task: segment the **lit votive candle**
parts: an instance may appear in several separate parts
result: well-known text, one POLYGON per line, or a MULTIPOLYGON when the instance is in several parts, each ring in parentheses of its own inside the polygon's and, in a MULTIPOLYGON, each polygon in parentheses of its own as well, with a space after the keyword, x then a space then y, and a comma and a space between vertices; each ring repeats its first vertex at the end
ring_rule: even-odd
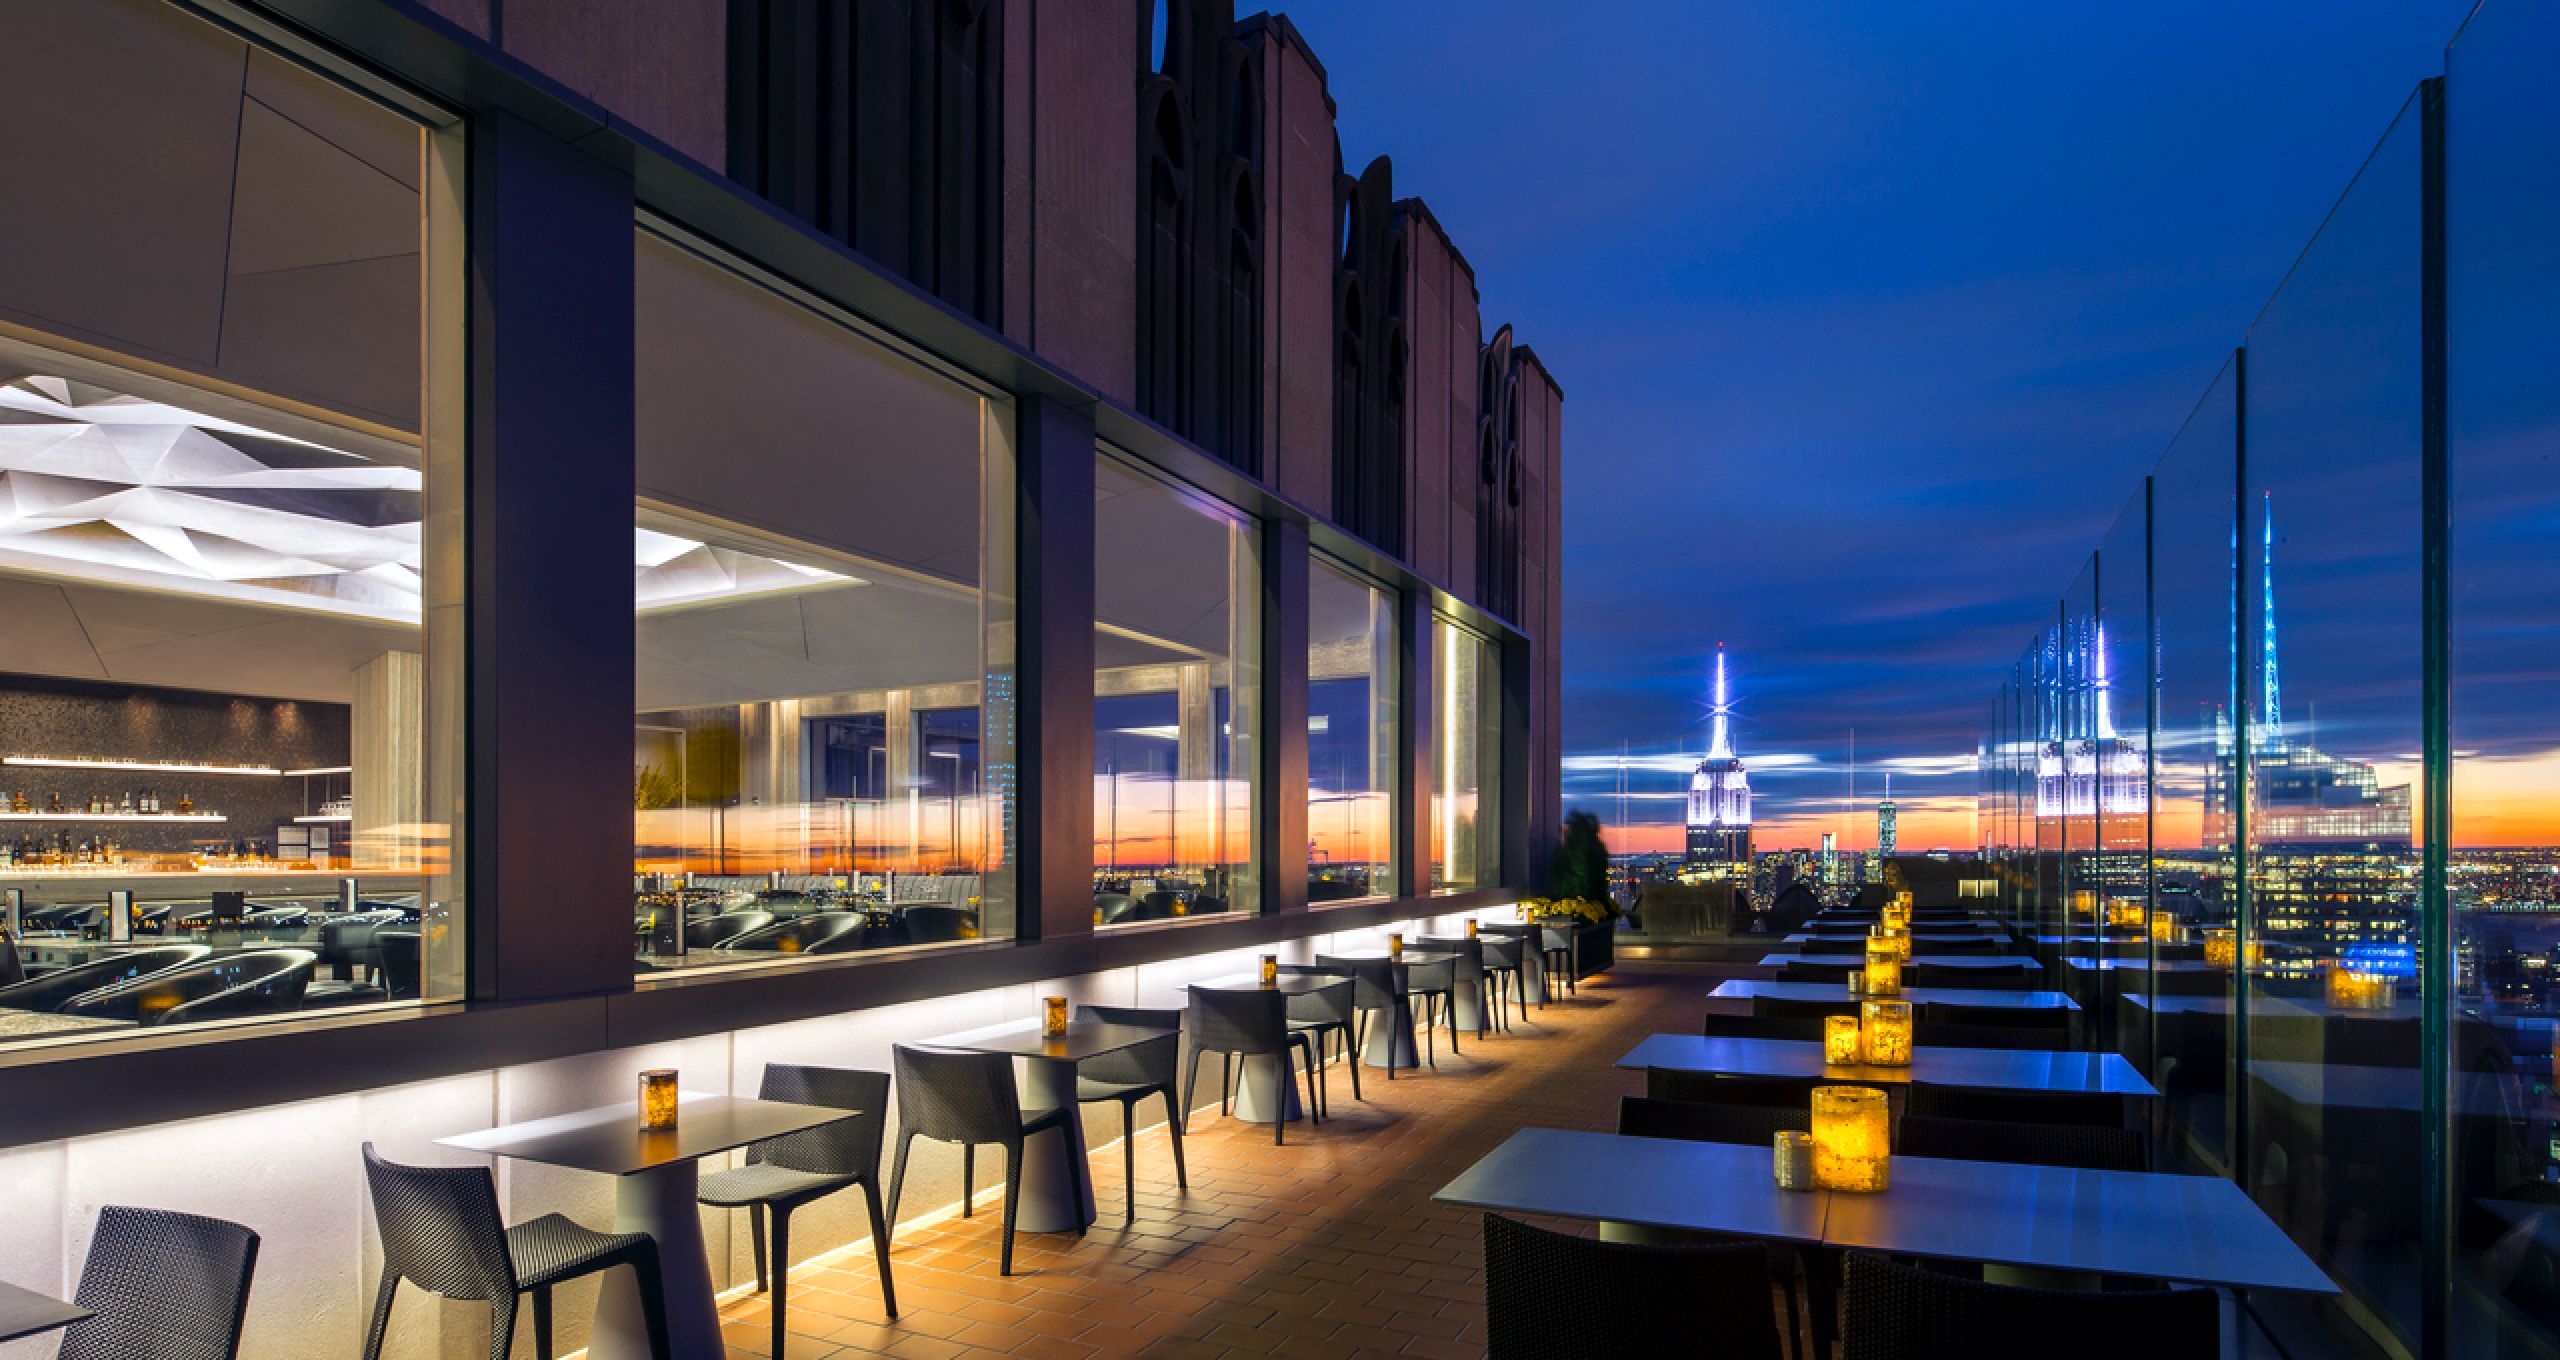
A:
POLYGON ((1811 1133, 1799 1130, 1785 1130, 1775 1133, 1773 1141, 1773 1167, 1776 1184, 1784 1191, 1810 1191, 1816 1188, 1814 1165, 1815 1145, 1811 1133))
POLYGON ((673 1069, 648 1069, 639 1074, 641 1128, 645 1131, 660 1132, 676 1129, 678 1120, 678 1101, 677 1072, 673 1069))
POLYGON ((2391 979, 2384 975, 2362 972, 2340 965, 2327 975, 2327 999, 2332 1007, 2342 1010, 2375 1010, 2388 1009, 2394 1000, 2395 988, 2391 979))
POLYGON ((1468 918, 1465 924, 1465 933, 1467 938, 1473 939, 1479 937, 1479 922, 1474 918, 1468 918))
POLYGON ((1869 1000, 1862 1003, 1859 1027, 1862 1060, 1869 1065, 1901 1067, 1909 1066, 1912 1060, 1913 1038, 1913 1010, 1910 1002, 1891 1000, 1869 1000))
POLYGON ((1065 1034, 1068 1024, 1069 1002, 1065 996, 1048 996, 1043 998, 1042 1031, 1046 1037, 1057 1037, 1065 1034))
POLYGON ((2174 943, 2177 938, 2177 921, 2174 916, 2162 912, 2153 914, 2149 920, 2149 934, 2153 941, 2163 943, 2174 943))
POLYGON ((1276 988, 1278 980, 1278 960, 1276 954, 1262 954, 1259 961, 1259 973, 1261 986, 1265 988, 1276 988))
POLYGON ((1860 968, 1846 970, 1845 977, 1848 994, 1853 997, 1864 995, 1866 990, 1866 979, 1864 970, 1860 968))
POLYGON ((2232 967, 2237 961, 2236 933, 2230 928, 2212 928, 2204 931, 2204 957, 2208 964, 2226 968, 2232 967))
POLYGON ((1859 1017, 1850 1015, 1833 1015, 1825 1017, 1824 1036, 1825 1064, 1834 1065, 1850 1065, 1860 1062, 1862 1053, 1859 1017))
POLYGON ((1898 996, 1901 992, 1901 960, 1889 944, 1871 940, 1867 946, 1865 969, 1865 991, 1870 996, 1898 996))
POLYGON ((1883 942, 1898 961, 1908 961, 1912 953, 1912 941, 1907 928, 1894 926, 1880 926, 1871 933, 1871 940, 1883 942))
POLYGON ((1889 1152, 1886 1099, 1882 1090, 1858 1086, 1818 1086, 1812 1090, 1810 1115, 1815 1182, 1821 1189, 1858 1193, 1882 1192, 1889 1185, 1889 1152))
POLYGON ((1388 939, 1389 952, 1391 959, 1401 961, 1404 950, 1404 936, 1399 932, 1389 934, 1388 939))

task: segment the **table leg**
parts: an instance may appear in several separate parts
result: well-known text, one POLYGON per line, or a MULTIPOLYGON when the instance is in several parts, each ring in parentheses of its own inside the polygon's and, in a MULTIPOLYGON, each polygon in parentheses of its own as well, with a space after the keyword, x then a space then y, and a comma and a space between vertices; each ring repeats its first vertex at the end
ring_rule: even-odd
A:
POLYGON ((1525 1005, 1542 1007, 1547 1001, 1544 958, 1534 937, 1530 937, 1530 947, 1524 951, 1521 977, 1525 1005))
POLYGON ((1026 1109, 1054 1107, 1066 1110, 1064 1133, 1045 1132, 1025 1141, 1022 1154, 1025 1160, 1020 1185, 1021 1200, 1016 1219, 1018 1230, 1036 1232, 1075 1232, 1095 1221, 1092 1184, 1075 1088, 1075 1063, 1027 1058, 1023 1103, 1026 1109), (1071 1152, 1072 1179, 1062 1161, 1056 1139, 1062 1136, 1071 1152))
POLYGON ((1420 1065, 1410 1006, 1398 1006, 1385 1013, 1383 1018, 1373 1015, 1362 1049, 1362 1060, 1371 1067, 1407 1069, 1420 1065))
POLYGON ((1242 1071, 1233 1105, 1233 1114, 1240 1120, 1262 1123, 1274 1122, 1273 1110, 1276 1104, 1282 1120, 1293 1121, 1303 1118, 1302 1104, 1298 1095, 1298 1081, 1286 1079, 1285 1075, 1298 1070, 1285 1052, 1276 1056, 1249 1056, 1239 1059, 1242 1071))
POLYGON ((1456 981, 1453 991, 1453 1024, 1462 1033, 1472 1035, 1482 1029, 1484 1020, 1483 985, 1482 980, 1462 978, 1456 981))
MULTIPOLYGON (((672 1360, 719 1360, 726 1355, 714 1300, 713 1284, 696 1202, 697 1162, 684 1160, 616 1178, 616 1232, 648 1232, 657 1243, 660 1260, 672 1360)), ((644 1309, 632 1271, 616 1269, 603 1272, 589 1353, 593 1360, 647 1360, 651 1354, 644 1309)))

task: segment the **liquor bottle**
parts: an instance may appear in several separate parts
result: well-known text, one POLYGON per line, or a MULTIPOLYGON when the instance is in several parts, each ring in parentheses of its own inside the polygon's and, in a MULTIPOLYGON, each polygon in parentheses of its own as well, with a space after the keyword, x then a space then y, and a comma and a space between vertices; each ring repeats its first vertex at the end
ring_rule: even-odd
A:
POLYGON ((28 813, 31 809, 30 801, 25 791, 22 789, 15 794, 13 810, 18 813, 28 813))
POLYGON ((119 815, 131 815, 135 810, 133 792, 129 789, 121 795, 118 807, 119 815))
POLYGON ((178 814, 182 816, 193 815, 195 806, 190 796, 182 791, 177 807, 178 814))
POLYGON ((160 810, 159 800, 156 788, 145 789, 142 811, 148 814, 158 814, 160 810))
POLYGON ((65 811, 62 797, 59 791, 54 791, 50 797, 48 811, 53 814, 61 814, 65 811))

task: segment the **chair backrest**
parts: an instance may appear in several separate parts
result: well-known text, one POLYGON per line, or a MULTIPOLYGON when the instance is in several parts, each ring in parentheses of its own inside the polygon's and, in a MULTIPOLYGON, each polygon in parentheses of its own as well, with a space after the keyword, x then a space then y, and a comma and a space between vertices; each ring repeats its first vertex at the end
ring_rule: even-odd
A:
POLYGON ((1158 1039, 1079 1061, 1078 1075, 1094 1080, 1125 1085, 1158 1085, 1171 1089, 1176 1083, 1179 1069, 1180 1035, 1185 1013, 1180 1009, 1087 1005, 1079 1007, 1080 1014, 1105 1023, 1174 1031, 1158 1039))
POLYGON ((0 935, 0 987, 15 985, 25 980, 22 961, 14 938, 0 935))
POLYGON ((2016 965, 1974 966, 1910 965, 1905 969, 1904 980, 1908 986, 1948 989, 2032 989, 2038 974, 2035 965, 2021 963, 2016 965))
POLYGON ((2099 1093, 1990 1090, 1948 1087, 1914 1081, 1910 1087, 1906 1115, 1937 1116, 2001 1122, 2063 1124, 2120 1127, 2126 1122, 2123 1096, 2099 1093))
POLYGON ((1570 1355, 1640 1355, 1660 1352, 1671 1339, 1713 1340, 1716 1355, 1741 1360, 1773 1360, 1782 1353, 1769 1296, 1768 1257, 1764 1245, 1649 1245, 1607 1242, 1550 1231, 1495 1214, 1483 1217, 1487 1353, 1493 1360, 1570 1355))
POLYGON ((2067 1035, 2072 1012, 2060 1007, 2031 1008, 1981 1005, 1939 1001, 1932 1001, 1921 1007, 1921 1019, 1927 1022, 2013 1028, 2067 1035))
POLYGON ((207 956, 72 997, 57 1007, 60 1014, 127 1020, 146 1026, 297 1009, 316 965, 317 954, 303 949, 273 949, 207 956))
POLYGON ((1348 1026, 1354 1023, 1356 1012, 1356 983, 1347 976, 1319 989, 1289 996, 1286 1011, 1287 1017, 1290 1021, 1327 1023, 1348 1026))
POLYGON ((1454 955, 1455 977, 1462 981, 1481 981, 1485 962, 1482 937, 1426 937, 1417 942, 1420 948, 1454 955))
POLYGON ((727 912, 688 922, 684 927, 687 945, 693 948, 711 948, 745 933, 771 925, 775 919, 773 911, 753 909, 727 912))
POLYGON ((1844 994, 1837 1000, 1816 1000, 1763 996, 1753 997, 1752 1004, 1754 1018, 1763 1019, 1819 1019, 1834 1015, 1858 1015, 1859 999, 1844 994))
POLYGON ((1353 977, 1355 984, 1355 1004, 1360 1010, 1391 1009, 1399 992, 1396 970, 1390 961, 1383 959, 1351 959, 1317 954, 1315 964, 1327 971, 1353 977))
POLYGON ((1409 994, 1443 993, 1453 990, 1459 973, 1459 960, 1451 957, 1432 962, 1413 962, 1404 966, 1404 987, 1409 994))
POLYGON ((1792 960, 1780 966, 1778 977, 1779 981, 1841 984, 1848 972, 1860 970, 1864 966, 1861 962, 1842 960, 1835 962, 1811 960, 1792 960))
POLYGON ((2068 1034, 2063 1031, 1989 1024, 1951 1024, 1921 1019, 1914 1027, 1914 1042, 1923 1046, 2004 1050, 2057 1050, 2068 1046, 2068 1034))
POLYGON ((212 952, 204 945, 169 945, 127 951, 51 973, 0 989, 0 1008, 49 1011, 80 995, 204 959, 212 952))
POLYGON ((1985 937, 1979 939, 1933 940, 1920 947, 1931 953, 1964 955, 1983 954, 1993 954, 2001 952, 2000 942, 1985 937))
POLYGON ((2208 1289, 2113 1291, 2046 1290, 1993 1284, 1903 1266, 1865 1253, 1851 1252, 1846 1261, 1843 1360, 1945 1360, 1982 1354, 1985 1337, 2137 1338, 2143 1354, 2210 1356, 2220 1353, 2220 1310, 2216 1293, 2208 1289))
POLYGON ((385 930, 377 930, 374 941, 382 970, 386 993, 392 999, 416 999, 422 995, 422 934, 415 930, 385 930))
POLYGON ((1903 1118, 1897 1131, 1896 1150, 1910 1156, 2002 1162, 2113 1171, 2148 1171, 2148 1141, 2140 1130, 2081 1125, 2033 1124, 1916 1115, 1903 1118))
POLYGON ((747 1156, 749 1163, 767 1163, 814 1174, 840 1176, 877 1175, 889 1101, 891 1075, 876 1071, 768 1063, 762 1074, 758 1096, 766 1100, 857 1111, 854 1116, 809 1130, 751 1144, 747 1156))
POLYGON ((1626 1096, 1621 1101, 1618 1131, 1619 1135, 1747 1145, 1770 1146, 1777 1131, 1810 1129, 1809 1099, 1801 1106, 1697 1103, 1626 1096))
POLYGON ((518 1290, 490 1170, 479 1166, 445 1167, 410 1166, 383 1159, 368 1140, 362 1148, 368 1188, 387 1272, 450 1298, 493 1300, 512 1298, 518 1290))
POLYGON ((1021 1106, 1011 1058, 999 1053, 957 1052, 897 1045, 893 1051, 901 1130, 944 1141, 1019 1145, 1021 1138, 1021 1106))
POLYGON ((1520 969, 1523 965, 1526 953, 1526 941, 1520 937, 1489 934, 1478 937, 1482 966, 1493 969, 1520 969))
POLYGON ((1802 943, 1798 948, 1801 954, 1811 956, 1863 956, 1866 942, 1862 935, 1844 938, 1813 938, 1802 943))
POLYGON ((1100 913, 1103 923, 1115 923, 1130 918, 1136 909, 1135 899, 1124 893, 1098 893, 1094 895, 1095 909, 1100 913))
POLYGON ((1709 1013, 1703 1019, 1701 1031, 1705 1037, 1727 1037, 1819 1041, 1825 1034, 1824 1018, 1819 1016, 1776 1018, 1763 1018, 1752 1015, 1709 1013))
POLYGON ((974 912, 961 907, 944 905, 914 905, 902 909, 899 913, 907 943, 931 943, 958 940, 966 937, 965 927, 974 923, 974 912))
POLYGON ((737 935, 715 946, 722 951, 783 953, 787 954, 832 952, 857 939, 866 918, 855 912, 816 912, 788 918, 737 935))
POLYGON ((1825 1082, 1817 1078, 1734 1076, 1649 1067, 1646 1071, 1646 1095, 1649 1099, 1703 1103, 1790 1107, 1809 1111, 1812 1087, 1825 1082))
POLYGON ((260 1241, 258 1233, 224 1220, 162 1210, 110 1205, 101 1208, 74 1301, 93 1314, 67 1329, 56 1360, 116 1360, 147 1356, 154 1360, 232 1360, 237 1354, 260 1241))
POLYGON ((1275 990, 1194 988, 1190 991, 1187 1019, 1193 1046, 1200 1051, 1251 1054, 1282 1052, 1287 1048, 1286 997, 1275 990))

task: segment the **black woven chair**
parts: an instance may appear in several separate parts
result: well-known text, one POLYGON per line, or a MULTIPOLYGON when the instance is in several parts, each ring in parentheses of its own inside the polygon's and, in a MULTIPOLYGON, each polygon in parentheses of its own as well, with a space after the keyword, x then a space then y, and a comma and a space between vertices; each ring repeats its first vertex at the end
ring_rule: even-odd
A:
POLYGON ((2028 1124, 1907 1114, 1898 1126, 1896 1150, 1909 1156, 2000 1162, 2111 1171, 2148 1171, 2148 1142, 2140 1130, 2064 1124, 2028 1124))
MULTIPOLYGON (((1455 985, 1460 988, 1473 988, 1479 1000, 1478 1037, 1487 1037, 1490 1024, 1488 1000, 1485 987, 1484 942, 1481 937, 1425 937, 1418 939, 1419 948, 1453 955, 1455 985)), ((1456 1027, 1452 1005, 1451 1024, 1454 1054, 1456 1027)))
POLYGON ((378 955, 385 994, 392 1000, 417 999, 422 995, 422 934, 416 930, 383 930, 376 931, 373 941, 378 955))
POLYGON ((2220 1347, 2220 1306, 2215 1292, 2202 1288, 2095 1292, 2033 1289, 1992 1284, 1913 1268, 1855 1251, 1846 1260, 1844 1360, 1979 1360, 1986 1356, 2040 1354, 2056 1348, 2056 1338, 2070 1338, 2061 1347, 2081 1356, 2217 1355, 2220 1347))
POLYGON ((2058 1042, 2068 1039, 2072 1012, 2059 1007, 2036 1009, 1933 1001, 1921 1007, 1920 1020, 1931 1023, 2000 1027, 2043 1032, 2058 1042))
POLYGON ((1125 1207, 1127 1219, 1134 1224, 1135 1210, 1134 1114, 1137 1103, 1151 1096, 1162 1096, 1166 1109, 1178 1186, 1188 1187, 1183 1151, 1181 1111, 1176 1108, 1183 1014, 1182 1010, 1090 1005, 1082 1006, 1082 1014, 1106 1023, 1173 1031, 1158 1039, 1079 1061, 1076 1081, 1078 1103, 1116 1102, 1123 1110, 1125 1207))
POLYGON ((1453 1056, 1459 1052, 1454 1010, 1454 994, 1458 969, 1457 959, 1449 958, 1431 962, 1413 962, 1403 966, 1403 984, 1409 1007, 1417 1000, 1422 1004, 1416 1020, 1420 1038, 1424 1041, 1426 1062, 1436 1071, 1436 1029, 1445 1020, 1451 1033, 1453 1056))
POLYGON ((1771 1146, 1776 1133, 1789 1130, 1804 1131, 1810 1128, 1810 1096, 1803 1105, 1705 1103, 1630 1096, 1621 1099, 1618 1133, 1627 1136, 1748 1145, 1771 1146))
MULTIPOLYGON (((1186 1019, 1192 1050, 1178 1117, 1185 1121, 1194 1105, 1200 1057, 1213 1052, 1221 1055, 1221 1112, 1225 1112, 1230 1059, 1267 1059, 1276 1065, 1275 1103, 1284 1107, 1296 1075, 1291 1069, 1293 1053, 1305 1059, 1310 1119, 1319 1122, 1322 1116, 1315 1083, 1313 1042, 1308 1032, 1292 1030, 1287 1020, 1285 995, 1275 990, 1195 988, 1190 992, 1186 1019)), ((1284 1143, 1286 1120, 1276 1108, 1272 1122, 1275 1145, 1284 1143)))
POLYGON ((776 918, 774 912, 767 910, 740 910, 688 921, 683 928, 687 947, 700 949, 717 947, 737 937, 773 924, 776 918))
POLYGON ((1805 982, 1830 985, 1844 985, 1847 974, 1863 970, 1863 960, 1842 959, 1837 961, 1797 958, 1780 966, 1777 980, 1787 982, 1805 982))
POLYGON ((1856 1016, 1859 1012, 1859 999, 1845 994, 1836 1000, 1809 1000, 1792 998, 1760 996, 1752 999, 1753 1017, 1765 1020, 1794 1019, 1810 1019, 1815 1021, 1818 1029, 1821 1020, 1836 1015, 1856 1016))
POLYGON ((1913 964, 1904 969, 1904 981, 1907 986, 1940 989, 1981 989, 2030 990, 2036 987, 2039 976, 2038 966, 2028 963, 1989 966, 1964 966, 1913 964))
POLYGON ((2039 1124, 2069 1124, 2119 1128, 2126 1122, 2123 1096, 2103 1093, 1985 1090, 1942 1086, 1915 1082, 1910 1087, 1906 1115, 2039 1124))
MULTIPOLYGON (((1378 1014, 1385 1013, 1389 1024, 1409 1023, 1411 1013, 1402 970, 1389 960, 1340 958, 1318 954, 1314 965, 1324 971, 1351 977, 1354 981, 1354 1006, 1358 1016, 1360 1032, 1353 1037, 1356 1046, 1378 1022, 1378 1014)), ((1394 1081, 1396 1069, 1391 1062, 1386 1069, 1389 1081, 1394 1081)), ((1355 1052, 1354 1061, 1361 1060, 1355 1052)))
POLYGON ((1486 1003, 1495 1026, 1506 1032, 1512 1028, 1511 1016, 1505 1009, 1505 996, 1523 1019, 1526 1014, 1524 970, 1527 942, 1519 937, 1487 934, 1479 936, 1486 1003))
POLYGON ((1648 1245, 1606 1242, 1558 1233, 1489 1213, 1484 1218, 1486 1341, 1490 1360, 1593 1360, 1659 1353, 1677 1338, 1699 1343, 1713 1337, 1715 1354, 1735 1360, 1776 1360, 1783 1353, 1770 1307, 1765 1250, 1761 1245, 1648 1245))
POLYGON ((484 1167, 417 1167, 385 1161, 368 1141, 361 1147, 384 1263, 362 1359, 378 1360, 398 1287, 403 1281, 448 1298, 485 1301, 490 1305, 490 1360, 508 1360, 520 1294, 533 1296, 536 1360, 551 1357, 551 1290, 557 1284, 623 1265, 633 1269, 654 1360, 670 1360, 659 1253, 648 1233, 600 1233, 557 1213, 509 1226, 502 1223, 490 1170, 484 1167))
POLYGON ((1825 1029, 1823 1017, 1762 1018, 1746 1014, 1709 1013, 1702 1020, 1702 1034, 1707 1037, 1759 1038, 1804 1041, 1819 1041, 1824 1038, 1825 1029))
MULTIPOLYGON (((1360 1059, 1355 1041, 1357 1020, 1356 983, 1346 976, 1318 989, 1289 996, 1286 1011, 1291 1030, 1313 1040, 1318 1097, 1324 1113, 1329 1116, 1328 1052, 1330 1039, 1338 1033, 1356 1100, 1360 1100, 1360 1059)), ((1303 974, 1321 974, 1321 970, 1309 968, 1303 974)))
POLYGON ((746 931, 716 946, 720 952, 822 955, 861 948, 866 917, 855 912, 817 912, 781 920, 755 930, 746 931))
POLYGON ((75 997, 208 958, 212 951, 204 945, 169 945, 131 950, 52 972, 0 989, 0 1007, 25 1010, 51 1011, 75 997))
MULTIPOLYGON (((899 1140, 891 1177, 889 1219, 894 1226, 913 1139, 919 1136, 963 1146, 963 1217, 974 1215, 974 1148, 985 1143, 1003 1146, 1006 1158, 1006 1182, 999 1274, 1010 1275, 1026 1140, 1035 1134, 1055 1131, 1068 1184, 1081 1187, 1077 1161, 1085 1151, 1070 1138, 1072 1106, 1026 1111, 1021 1106, 1011 1058, 999 1053, 950 1052, 899 1045, 893 1049, 900 1115, 899 1140)), ((1078 1205, 1076 1217, 1081 1225, 1088 1205, 1078 1205)))
POLYGON ((1914 1043, 1930 1047, 1970 1048, 2005 1050, 2058 1050, 2068 1047, 2068 1033, 2029 1027, 1977 1024, 1949 1024, 1922 1019, 1915 1024, 1914 1043))
POLYGON ((761 1099, 859 1112, 817 1128, 749 1145, 746 1165, 701 1176, 696 1197, 701 1204, 749 1210, 757 1289, 766 1290, 770 1260, 772 1356, 784 1356, 791 1214, 813 1201, 858 1185, 865 1193, 886 1315, 897 1317, 887 1232, 878 1185, 880 1155, 889 1101, 890 1076, 881 1072, 767 1063, 758 1093, 761 1099), (769 1219, 771 1250, 766 1249, 769 1219))
POLYGON ((1649 1099, 1719 1104, 1775 1106, 1807 1111, 1809 1116, 1811 1090, 1818 1084, 1841 1084, 1817 1078, 1734 1076, 1659 1068, 1646 1068, 1646 1095, 1649 1099))
POLYGON ((150 1026, 294 1011, 300 1007, 315 970, 318 955, 304 949, 269 949, 205 957, 67 999, 57 1008, 60 1014, 127 1021, 150 1026))
POLYGON ((1575 967, 1574 924, 1557 925, 1541 924, 1540 944, 1546 997, 1553 1001, 1560 989, 1567 994, 1578 995, 1578 980, 1575 967))
POLYGON ((975 927, 975 910, 958 906, 922 904, 900 908, 899 917, 905 943, 914 944, 947 942, 968 938, 968 932, 975 927))
POLYGON ((1865 939, 1862 935, 1844 938, 1815 938, 1806 940, 1797 946, 1799 954, 1805 956, 1854 956, 1862 959, 1865 952, 1865 939))
POLYGON ((2001 942, 1988 937, 1977 939, 1942 940, 1932 941, 1920 947, 1923 951, 1934 954, 1957 955, 1994 955, 2002 952, 2001 942))
POLYGON ((66 1329, 56 1360, 234 1360, 238 1352, 260 1240, 258 1233, 224 1220, 162 1210, 109 1205, 101 1208, 74 1301, 92 1314, 66 1329))

